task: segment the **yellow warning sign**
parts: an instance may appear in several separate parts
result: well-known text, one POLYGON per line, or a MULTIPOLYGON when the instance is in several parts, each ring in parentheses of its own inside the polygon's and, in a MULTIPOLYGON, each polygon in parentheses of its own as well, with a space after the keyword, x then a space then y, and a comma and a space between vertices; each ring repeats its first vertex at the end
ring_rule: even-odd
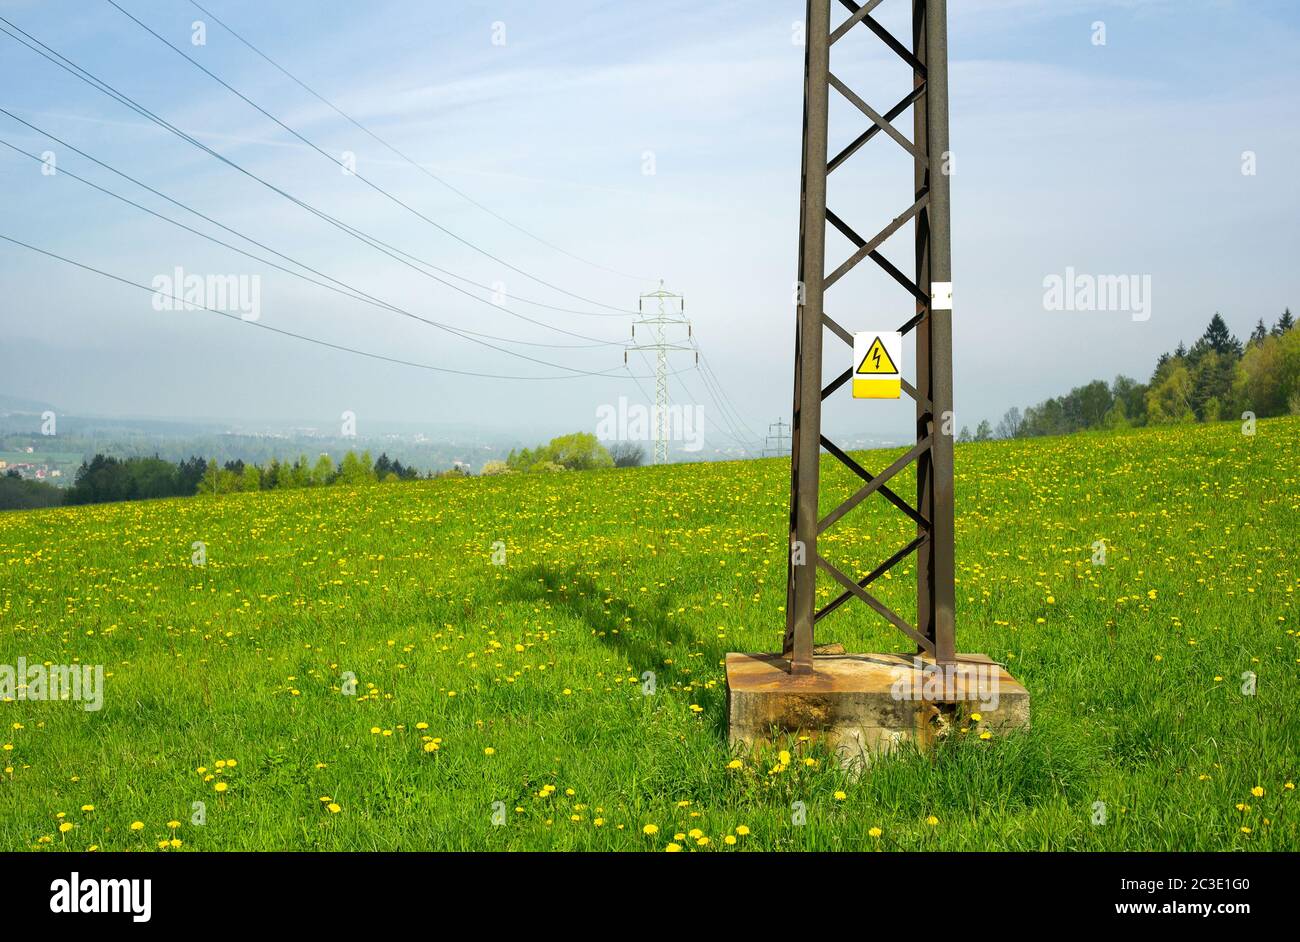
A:
POLYGON ((899 365, 902 361, 902 334, 896 331, 862 331, 854 334, 852 393, 854 399, 897 399, 901 397, 902 381, 899 365))
POLYGON ((878 335, 872 343, 856 369, 856 374, 863 375, 898 375, 899 371, 890 356, 881 339, 878 335))

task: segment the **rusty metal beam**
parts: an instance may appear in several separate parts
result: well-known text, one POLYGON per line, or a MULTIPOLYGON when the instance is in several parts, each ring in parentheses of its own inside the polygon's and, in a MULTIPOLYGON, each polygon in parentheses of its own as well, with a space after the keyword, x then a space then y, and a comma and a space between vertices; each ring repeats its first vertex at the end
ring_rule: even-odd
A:
POLYGON ((790 543, 784 652, 793 673, 811 672, 814 624, 852 598, 863 602, 943 663, 955 662, 952 363, 946 0, 912 0, 913 30, 909 49, 870 16, 884 0, 838 0, 851 14, 831 30, 829 0, 808 0, 802 185, 790 513, 790 543), (903 380, 902 387, 916 402, 915 444, 881 473, 873 476, 821 432, 821 402, 847 384, 853 371, 843 371, 822 388, 824 330, 850 345, 851 327, 826 315, 826 292, 865 258, 870 258, 903 288, 914 311, 899 330, 915 333, 917 356, 915 381, 903 380), (880 133, 893 138, 910 152, 915 166, 912 205, 868 240, 826 207, 827 177, 880 133), (877 491, 917 525, 916 537, 860 580, 851 579, 817 552, 817 538, 877 491), (875 34, 913 70, 913 91, 882 115, 830 71, 830 47, 859 25, 875 34), (912 552, 917 553, 917 619, 914 627, 866 591, 866 587, 912 552), (872 125, 827 163, 829 90, 833 87, 872 121, 872 125), (823 447, 866 483, 823 518, 819 519, 820 454, 823 447), (915 277, 908 277, 880 253, 880 246, 909 223, 914 225, 915 277), (826 233, 828 224, 854 244, 854 252, 829 275, 826 271, 826 233), (915 460, 917 469, 917 504, 913 508, 885 483, 915 460), (816 605, 817 571, 820 567, 844 589, 820 610, 816 605), (910 107, 913 111, 913 135, 910 142, 893 123, 910 107))

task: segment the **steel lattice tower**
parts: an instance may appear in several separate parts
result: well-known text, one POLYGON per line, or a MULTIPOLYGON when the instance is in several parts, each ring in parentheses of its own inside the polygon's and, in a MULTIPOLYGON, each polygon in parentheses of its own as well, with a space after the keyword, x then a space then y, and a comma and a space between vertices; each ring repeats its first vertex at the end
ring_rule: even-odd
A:
POLYGON ((832 30, 830 18, 832 0, 808 0, 807 17, 799 277, 802 288, 797 314, 790 511, 790 556, 784 649, 792 674, 812 673, 814 624, 855 597, 916 641, 919 650, 942 664, 954 663, 954 549, 950 236, 946 0, 911 0, 912 32, 910 45, 898 40, 870 15, 884 0, 838 0, 850 15, 832 30), (916 333, 915 385, 904 380, 901 387, 916 403, 916 444, 887 468, 873 475, 826 437, 821 430, 821 402, 851 380, 851 366, 822 388, 823 330, 852 347, 854 335, 827 312, 826 293, 855 266, 870 258, 914 300, 915 312, 898 330, 916 333), (903 147, 914 159, 914 187, 901 211, 866 239, 827 207, 827 177, 881 133, 903 147), (863 577, 849 576, 818 552, 817 538, 862 501, 877 492, 917 524, 917 536, 863 577), (830 71, 830 48, 853 29, 869 30, 912 70, 912 90, 882 115, 830 71), (913 552, 917 552, 917 615, 914 627, 866 591, 871 583, 913 552), (828 514, 819 517, 819 460, 823 448, 861 480, 856 492, 828 514), (828 157, 829 92, 832 88, 866 117, 870 125, 835 156, 828 157), (887 239, 910 223, 914 229, 915 269, 911 278, 878 251, 887 239), (827 224, 850 241, 856 250, 829 273, 825 272, 827 224), (917 467, 917 507, 888 487, 887 482, 915 460, 917 467), (816 575, 821 568, 842 588, 837 597, 819 609, 816 603, 816 575), (911 141, 891 123, 912 108, 913 133, 911 141))
POLYGON ((783 456, 791 453, 789 447, 791 440, 789 432, 790 426, 782 420, 769 424, 769 429, 764 450, 764 455, 783 456), (774 447, 772 444, 774 439, 776 443, 774 447))
POLYGON ((654 342, 647 344, 633 344, 625 348, 625 364, 628 351, 654 351, 656 355, 655 374, 656 387, 653 419, 655 432, 653 464, 667 464, 669 435, 668 355, 670 351, 694 351, 695 347, 668 343, 668 328, 674 326, 686 326, 688 338, 692 336, 691 324, 684 314, 684 297, 664 290, 662 280, 657 291, 640 295, 638 309, 640 313, 632 328, 632 335, 635 340, 637 326, 650 329, 654 342), (653 311, 648 317, 645 310, 647 301, 655 302, 653 311))

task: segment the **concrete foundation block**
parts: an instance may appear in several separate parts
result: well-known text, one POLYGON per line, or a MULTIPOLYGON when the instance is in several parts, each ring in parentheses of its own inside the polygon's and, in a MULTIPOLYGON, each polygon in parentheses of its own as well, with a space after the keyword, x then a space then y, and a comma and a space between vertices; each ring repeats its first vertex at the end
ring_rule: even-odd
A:
POLYGON ((931 657, 895 654, 815 654, 813 674, 793 676, 781 655, 729 653, 726 658, 730 745, 747 749, 806 736, 832 747, 846 767, 868 765, 872 758, 908 742, 927 749, 938 739, 966 728, 970 737, 988 730, 993 735, 1029 727, 1029 693, 1003 666, 980 654, 960 654, 955 665, 941 669, 931 657))

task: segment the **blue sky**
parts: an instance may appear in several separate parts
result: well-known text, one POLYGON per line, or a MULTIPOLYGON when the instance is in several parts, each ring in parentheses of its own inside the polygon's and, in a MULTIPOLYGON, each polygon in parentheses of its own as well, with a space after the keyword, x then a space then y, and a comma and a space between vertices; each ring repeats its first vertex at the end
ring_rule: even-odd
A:
MULTIPOLYGON (((702 350, 753 430, 789 415, 803 55, 791 38, 801 2, 293 3, 200 0, 203 5, 339 106, 482 205, 600 268, 552 250, 465 201, 384 150, 209 22, 205 46, 191 45, 192 23, 207 18, 184 0, 117 0, 123 7, 330 154, 355 153, 359 173, 500 260, 583 297, 627 308, 659 278, 684 295, 702 350)), ((1300 147, 1296 4, 1268 0, 951 0, 951 44, 957 421, 965 425, 1123 371, 1145 380, 1156 355, 1196 336, 1217 309, 1238 333, 1299 303, 1300 189, 1293 160, 1300 147), (1123 313, 1044 311, 1043 278, 1066 271, 1151 276, 1152 317, 1140 323, 1123 313), (1257 174, 1242 175, 1242 152, 1256 154, 1257 174), (1094 45, 1095 23, 1105 23, 1106 45, 1094 45)), ((627 376, 535 381, 457 377, 358 359, 198 312, 156 312, 147 295, 0 243, 0 392, 50 401, 71 412, 334 421, 344 409, 372 421, 467 422, 540 434, 593 427, 598 406, 642 393, 627 376)), ((228 157, 313 205, 412 254, 486 285, 501 283, 517 312, 604 341, 627 337, 629 318, 562 313, 515 302, 518 297, 593 310, 465 246, 341 172, 101 0, 0 0, 1 15, 228 157)), ((577 342, 451 291, 349 238, 0 35, 0 106, 263 243, 412 312, 481 332, 541 343, 577 342)), ((466 370, 525 376, 559 373, 329 293, 186 234, 0 147, 0 231, 143 283, 171 270, 261 275, 262 323, 397 357, 466 370)), ((830 204, 861 231, 880 228, 909 204, 906 155, 881 137, 833 177, 830 204)), ((864 30, 834 47, 833 68, 881 112, 903 94, 910 73, 864 30)), ((832 311, 854 330, 897 326, 907 315, 907 297, 864 272, 831 292, 832 311)), ((168 214, 182 214, 1 115, 0 138, 168 214)), ((838 433, 906 434, 906 408, 846 401, 831 405, 826 419, 838 433)), ((620 346, 512 350, 589 370, 622 369, 620 346)), ((673 398, 715 410, 688 355, 679 355, 673 398)), ((842 103, 832 110, 832 142, 858 134, 862 117, 842 103)), ((906 2, 884 0, 879 18, 905 36, 906 2)), ((904 268, 911 251, 906 233, 885 249, 904 268)), ((849 247, 831 240, 831 266, 849 247)))

